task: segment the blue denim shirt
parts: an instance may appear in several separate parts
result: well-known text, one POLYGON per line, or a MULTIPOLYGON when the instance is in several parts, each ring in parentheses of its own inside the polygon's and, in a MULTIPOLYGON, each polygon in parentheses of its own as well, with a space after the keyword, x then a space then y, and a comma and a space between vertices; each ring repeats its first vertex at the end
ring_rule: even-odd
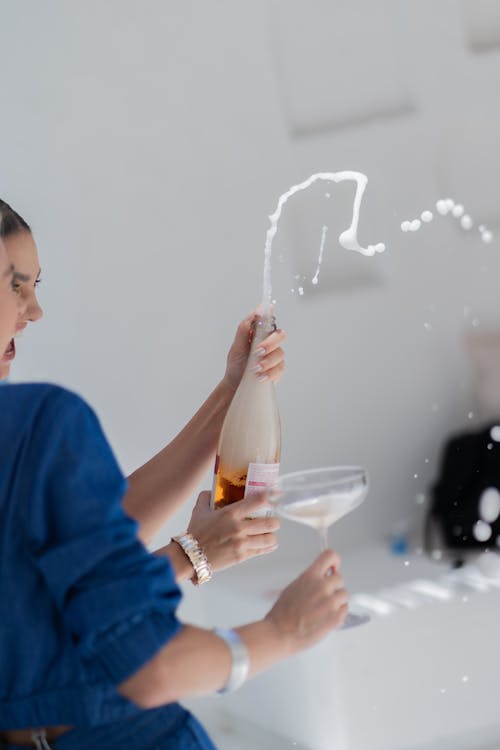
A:
POLYGON ((137 538, 137 524, 126 515, 120 505, 127 485, 93 411, 77 396, 54 385, 23 384, 0 387, 0 729, 60 725, 90 727, 147 714, 119 695, 115 687, 149 660, 182 627, 175 615, 180 596, 169 561, 150 554, 137 538))

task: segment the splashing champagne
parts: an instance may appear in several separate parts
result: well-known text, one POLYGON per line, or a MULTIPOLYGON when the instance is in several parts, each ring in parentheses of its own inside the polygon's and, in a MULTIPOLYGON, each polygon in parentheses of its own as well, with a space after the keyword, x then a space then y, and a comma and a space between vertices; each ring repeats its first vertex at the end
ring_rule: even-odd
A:
MULTIPOLYGON (((220 508, 238 501, 252 494, 274 486, 278 478, 281 446, 280 418, 273 384, 269 382, 260 383, 251 369, 255 362, 255 352, 259 344, 272 329, 273 321, 271 310, 272 289, 271 284, 271 258, 272 244, 283 208, 288 199, 296 193, 307 188, 319 179, 333 182, 352 181, 356 183, 351 224, 338 238, 342 247, 370 256, 385 250, 385 245, 381 243, 364 247, 359 244, 357 234, 361 202, 368 181, 366 175, 352 171, 315 173, 306 180, 292 187, 280 196, 275 212, 269 217, 271 224, 266 234, 263 284, 262 317, 256 329, 246 370, 226 415, 221 432, 215 465, 212 499, 212 507, 220 508)), ((313 283, 317 283, 326 234, 326 226, 322 236, 321 259, 318 263, 318 269, 313 283)))
MULTIPOLYGON (((475 223, 473 218, 465 212, 464 206, 450 198, 446 198, 437 200, 435 206, 438 214, 443 217, 449 215, 458 221, 462 229, 467 232, 471 230, 475 223)), ((420 230, 423 224, 429 224, 434 218, 434 214, 429 210, 424 210, 421 214, 419 219, 405 220, 401 222, 400 227, 402 232, 416 232, 420 230)), ((481 239, 486 244, 492 243, 493 238, 493 232, 483 224, 479 224, 478 229, 481 239)))
POLYGON ((351 223, 349 227, 341 233, 338 239, 341 246, 345 249, 355 251, 367 256, 371 256, 385 251, 384 242, 364 247, 359 243, 357 236, 361 203, 369 178, 364 174, 356 171, 346 170, 347 171, 315 173, 304 181, 293 186, 280 197, 275 212, 269 216, 270 226, 266 234, 264 254, 263 294, 262 305, 264 312, 269 314, 272 297, 271 272, 271 261, 272 243, 277 231, 278 225, 282 210, 289 198, 298 192, 308 188, 315 182, 319 180, 337 183, 345 181, 352 181, 356 183, 356 189, 353 202, 353 209, 351 223))

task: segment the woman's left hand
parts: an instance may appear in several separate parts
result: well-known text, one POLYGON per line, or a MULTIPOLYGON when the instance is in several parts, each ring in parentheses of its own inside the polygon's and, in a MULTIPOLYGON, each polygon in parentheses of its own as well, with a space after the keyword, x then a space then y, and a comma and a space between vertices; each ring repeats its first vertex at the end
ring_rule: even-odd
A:
MULTIPOLYGON (((239 324, 235 337, 228 354, 226 370, 224 380, 233 388, 237 388, 247 364, 252 338, 252 325, 259 317, 257 312, 253 312, 239 324)), ((285 369, 285 356, 282 348, 286 335, 283 330, 278 329, 266 337, 261 343, 258 351, 262 350, 255 360, 255 376, 259 378, 265 378, 273 382, 278 382, 282 376, 285 369)))
POLYGON ((219 571, 256 556, 267 554, 275 550, 277 546, 276 532, 281 524, 276 516, 251 517, 258 513, 269 509, 269 503, 265 495, 258 495, 249 497, 220 509, 214 510, 210 508, 210 491, 203 491, 199 496, 193 511, 187 531, 194 536, 202 548, 213 570, 219 571))

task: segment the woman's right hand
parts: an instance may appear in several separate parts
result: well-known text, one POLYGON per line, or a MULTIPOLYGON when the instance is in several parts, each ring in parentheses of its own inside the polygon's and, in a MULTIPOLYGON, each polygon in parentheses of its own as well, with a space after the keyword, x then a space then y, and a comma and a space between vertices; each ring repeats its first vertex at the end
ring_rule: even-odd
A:
POLYGON ((213 570, 218 571, 256 556, 270 553, 277 548, 276 532, 279 528, 280 524, 278 517, 251 517, 270 506, 264 495, 249 497, 220 509, 214 510, 210 508, 210 492, 204 491, 199 496, 191 517, 187 531, 194 536, 202 548, 213 570))
MULTIPOLYGON (((347 593, 343 588, 343 580, 337 572, 339 557, 330 549, 321 554, 314 563, 285 590, 264 619, 236 628, 249 653, 249 677, 257 674, 295 653, 311 646, 343 622, 347 613, 347 593)), ((231 667, 231 657, 226 643, 212 631, 185 624, 180 631, 172 638, 141 668, 119 685, 119 691, 127 698, 143 708, 153 708, 189 697, 220 690, 227 682, 231 667)), ((224 510, 217 510, 212 515, 219 516, 224 510)), ((241 509, 245 500, 234 505, 241 509)))
POLYGON ((347 614, 348 608, 348 594, 344 587, 343 579, 337 571, 340 565, 340 557, 332 550, 327 550, 318 557, 311 566, 307 569, 284 590, 265 619, 273 625, 280 639, 287 641, 290 651, 294 653, 310 647, 323 638, 331 631, 341 626, 347 614))

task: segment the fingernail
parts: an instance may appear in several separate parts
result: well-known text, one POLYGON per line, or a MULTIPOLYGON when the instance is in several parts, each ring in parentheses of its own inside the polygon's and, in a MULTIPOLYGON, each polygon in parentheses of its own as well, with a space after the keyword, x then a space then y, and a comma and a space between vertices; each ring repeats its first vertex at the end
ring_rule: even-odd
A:
POLYGON ((265 382, 270 379, 269 378, 267 375, 263 375, 259 377, 258 378, 258 382, 262 382, 261 383, 265 382))
POLYGON ((255 373, 260 371, 263 369, 261 365, 260 364, 256 364, 256 365, 250 368, 251 372, 255 372, 255 373))
POLYGON ((266 354, 266 350, 264 348, 260 347, 255 352, 255 356, 260 357, 266 354))

